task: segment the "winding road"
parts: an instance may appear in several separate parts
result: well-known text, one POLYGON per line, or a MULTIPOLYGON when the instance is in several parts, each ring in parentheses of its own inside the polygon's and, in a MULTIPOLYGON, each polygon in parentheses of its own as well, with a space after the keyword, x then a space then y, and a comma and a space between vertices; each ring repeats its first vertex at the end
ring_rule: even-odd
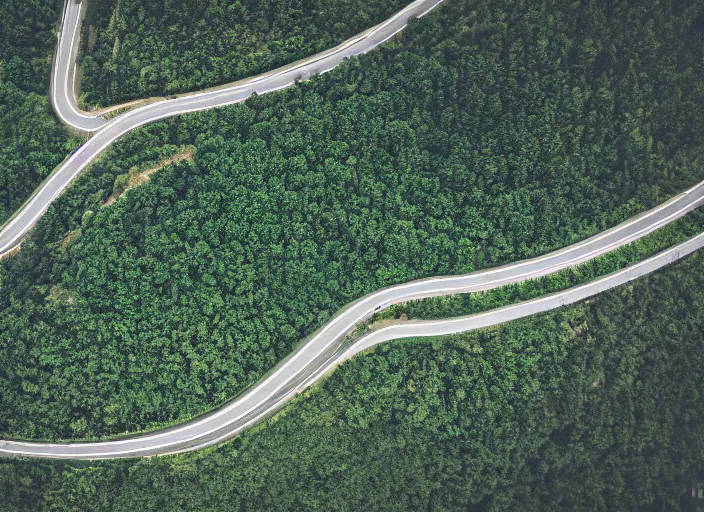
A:
POLYGON ((578 301, 659 268, 704 245, 704 234, 639 264, 584 286, 532 301, 468 317, 443 321, 411 322, 379 330, 354 344, 348 349, 343 347, 344 340, 359 324, 372 316, 375 312, 392 304, 425 297, 482 291, 549 274, 584 262, 635 240, 684 215, 704 202, 704 184, 700 184, 654 209, 587 240, 537 258, 462 276, 431 278, 390 287, 361 298, 344 309, 305 342, 270 374, 232 403, 198 420, 170 429, 120 440, 92 443, 71 443, 67 444, 0 441, 0 454, 58 458, 114 458, 170 454, 197 449, 226 440, 280 408, 286 402, 337 365, 360 351, 384 341, 406 337, 439 336, 490 326, 578 301))
MULTIPOLYGON (((703 182, 659 206, 589 239, 540 257, 466 275, 425 279, 390 287, 364 297, 345 307, 264 378, 231 403, 199 419, 168 429, 105 442, 55 443, 0 441, 0 455, 54 458, 96 459, 160 455, 199 449, 228 439, 274 412, 339 364, 363 350, 388 340, 407 337, 438 336, 491 326, 576 302, 651 272, 704 246, 703 234, 638 264, 588 284, 542 298, 471 316, 447 320, 410 322, 375 331, 348 347, 343 343, 355 327, 391 304, 427 297, 481 291, 550 274, 584 262, 629 243, 681 217, 704 203, 704 186, 703 182)), ((94 123, 106 123, 91 139, 74 153, 0 233, 0 255, 17 246, 49 205, 73 179, 116 139, 139 126, 167 117, 242 101, 255 92, 261 94, 287 87, 300 78, 330 70, 346 58, 370 50, 403 28, 410 17, 423 15, 443 0, 417 0, 389 20, 334 49, 294 65, 218 90, 155 103, 124 114, 109 122, 87 116, 76 109, 72 86, 61 76, 71 74, 76 42, 72 35, 80 19, 80 5, 69 0, 60 39, 54 83, 58 96, 53 101, 62 118, 88 131, 94 123), (67 59, 65 65, 60 64, 62 57, 67 59)))
POLYGON ((82 112, 77 106, 76 83, 76 75, 77 69, 76 60, 79 44, 79 31, 84 5, 83 1, 76 4, 75 0, 65 0, 64 13, 59 32, 59 36, 52 74, 51 91, 50 96, 55 111, 64 124, 77 130, 88 132, 92 132, 101 128, 108 124, 108 121, 98 116, 82 112))
POLYGON ((66 8, 51 88, 52 102, 60 118, 72 127, 86 131, 93 131, 100 128, 87 142, 78 149, 41 185, 28 202, 0 231, 0 256, 16 248, 52 203, 84 169, 97 159, 104 150, 121 137, 137 128, 154 121, 187 113, 211 109, 244 101, 255 93, 261 95, 289 87, 303 79, 332 70, 348 58, 368 52, 389 39, 404 28, 410 19, 421 17, 442 3, 443 0, 417 0, 384 22, 328 51, 318 54, 294 64, 227 86, 209 91, 157 102, 136 109, 116 117, 107 123, 104 119, 89 117, 79 111, 76 105, 73 85, 74 61, 77 49, 77 28, 83 3, 76 4, 73 0, 67 0, 66 8))
MULTIPOLYGON (((406 27, 410 19, 423 17, 445 0, 416 0, 390 18, 331 49, 294 63, 257 76, 202 92, 180 95, 172 99, 160 101, 145 107, 140 116, 130 116, 130 122, 122 126, 130 128, 116 137, 119 137, 146 122, 191 112, 210 109, 244 101, 253 94, 264 94, 291 86, 298 80, 306 80, 312 76, 330 71, 347 59, 370 51, 388 40, 406 27)), ((66 1, 52 74, 51 95, 52 104, 60 119, 68 126, 77 130, 89 133, 97 131, 114 123, 94 114, 81 111, 77 104, 76 85, 76 61, 79 45, 79 30, 85 2, 66 1)), ((120 105, 107 110, 120 109, 120 105)))

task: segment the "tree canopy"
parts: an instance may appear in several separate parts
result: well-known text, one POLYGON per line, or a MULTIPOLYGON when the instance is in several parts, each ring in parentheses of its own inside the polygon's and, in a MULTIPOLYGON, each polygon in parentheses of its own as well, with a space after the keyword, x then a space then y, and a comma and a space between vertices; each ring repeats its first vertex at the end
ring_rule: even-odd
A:
POLYGON ((406 5, 406 0, 387 0, 379 2, 364 0, 160 0, 145 2, 141 0, 104 0, 89 3, 83 38, 82 87, 86 103, 106 106, 128 100, 193 91, 234 81, 276 68, 332 47, 346 39, 382 21, 406 5))
POLYGON ((0 5, 0 226, 25 201, 33 190, 63 159, 76 142, 69 142, 67 133, 50 112, 48 97, 52 57, 56 41, 54 26, 58 22, 63 2, 59 0, 44 1, 38 0, 5 0, 0 5))
POLYGON ((276 364, 292 347, 347 303, 382 286, 431 275, 459 273, 532 256, 591 235, 701 180, 698 98, 702 88, 701 35, 693 26, 702 6, 657 2, 586 3, 453 0, 412 25, 400 38, 325 75, 281 93, 252 98, 245 104, 181 117, 145 127, 122 140, 57 201, 17 256, 0 267, 0 434, 25 437, 78 438, 131 431, 193 416, 228 400, 276 364), (102 206, 116 190, 121 190, 133 167, 151 166, 188 146, 194 145, 193 161, 183 160, 152 174, 150 183, 134 188, 110 206, 102 206))
POLYGON ((195 453, 133 461, 82 463, 1 460, 0 465, 0 497, 6 510, 105 511, 158 510, 162 511, 355 510, 532 511, 640 511, 684 510, 691 479, 704 479, 704 385, 702 339, 704 331, 704 255, 700 252, 658 273, 575 306, 474 333, 432 340, 393 342, 349 362, 265 424, 220 447, 195 453))

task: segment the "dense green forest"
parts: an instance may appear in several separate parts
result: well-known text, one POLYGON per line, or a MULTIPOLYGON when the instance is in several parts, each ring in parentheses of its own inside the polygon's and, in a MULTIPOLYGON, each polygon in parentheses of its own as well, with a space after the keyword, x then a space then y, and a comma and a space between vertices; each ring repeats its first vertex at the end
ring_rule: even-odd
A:
POLYGON ((375 323, 389 320, 440 319, 473 314, 536 298, 584 284, 644 260, 704 232, 704 210, 699 209, 672 223, 638 240, 577 266, 565 269, 550 275, 511 284, 483 292, 459 294, 427 298, 394 305, 376 314, 364 326, 359 326, 353 337, 357 338, 375 327, 375 323))
POLYGON ((411 26, 401 39, 296 88, 239 105, 153 124, 125 138, 58 200, 18 255, 0 265, 0 434, 34 438, 79 438, 128 431, 189 417, 231 398, 288 354, 294 345, 351 300, 386 285, 431 275, 459 273, 532 256, 585 237, 646 208, 702 178, 701 157, 702 37, 695 22, 704 9, 702 2, 687 7, 677 2, 590 3, 497 1, 453 0, 411 26), (158 162, 191 143, 195 148, 192 161, 183 160, 152 175, 150 183, 133 189, 110 206, 101 206, 123 184, 132 167, 158 162))
POLYGON ((349 362, 270 421, 223 446, 192 454, 135 461, 87 463, 0 461, 0 499, 6 510, 103 511, 345 510, 414 511, 672 511, 685 501, 691 479, 704 480, 704 286, 704 254, 700 252, 661 272, 572 307, 478 332, 441 339, 390 343, 349 362))
POLYGON ((82 81, 84 103, 106 106, 128 100, 193 91, 234 81, 276 68, 332 47, 346 39, 384 20, 407 4, 408 0, 173 0, 92 0, 89 5, 83 40, 82 81))
POLYGON ((62 160, 76 142, 69 143, 67 133, 51 113, 48 98, 52 57, 56 42, 55 25, 59 21, 63 0, 4 0, 0 5, 0 226, 26 200, 34 189, 62 160))

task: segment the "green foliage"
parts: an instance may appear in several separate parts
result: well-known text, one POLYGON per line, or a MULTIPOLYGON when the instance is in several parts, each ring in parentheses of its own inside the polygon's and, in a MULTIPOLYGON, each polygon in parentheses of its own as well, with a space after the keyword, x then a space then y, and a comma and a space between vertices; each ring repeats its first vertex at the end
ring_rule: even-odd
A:
POLYGON ((56 44, 54 25, 59 19, 63 2, 59 0, 44 1, 36 0, 8 0, 0 4, 0 226, 27 199, 33 190, 63 159, 64 155, 72 149, 74 143, 69 143, 67 134, 50 112, 48 94, 53 51, 56 44))
POLYGON ((47 93, 50 78, 52 54, 56 41, 54 26, 59 21, 63 0, 4 0, 0 8, 0 78, 0 82, 10 82, 20 89, 41 94, 47 93))
POLYGON ((85 437, 130 431, 190 417, 229 399, 263 374, 346 303, 386 285, 432 275, 460 273, 536 255, 585 237, 660 201, 700 179, 698 122, 669 97, 691 102, 704 72, 694 51, 702 36, 690 30, 695 10, 669 9, 654 0, 650 8, 563 3, 482 2, 455 0, 411 26, 402 39, 287 92, 250 99, 246 104, 185 116, 146 127, 125 138, 56 202, 17 256, 0 265, 0 403, 0 433, 33 438, 85 437), (110 207, 100 206, 114 190, 116 178, 134 167, 160 161, 188 143, 196 148, 194 160, 166 167, 110 207), (595 44, 619 47, 619 53, 585 64, 595 44), (687 137, 671 138, 673 130, 686 130, 687 137))
MULTIPOLYGON (((703 232, 704 228, 704 211, 696 210, 684 217, 652 233, 641 239, 575 267, 569 268, 548 276, 512 284, 484 292, 460 294, 441 297, 432 297, 395 305, 373 317, 368 324, 387 319, 398 319, 405 315, 407 319, 439 319, 472 314, 493 309, 553 293, 589 282, 643 260, 703 232)), ((357 336, 364 334, 367 330, 360 330, 357 336)))
POLYGON ((184 455, 143 460, 94 463, 7 461, 0 463, 0 498, 7 510, 104 511, 336 510, 609 511, 676 510, 695 473, 704 471, 704 372, 704 255, 700 252, 658 273, 578 305, 479 332, 433 340, 394 342, 349 362, 265 424, 218 448, 184 455))
POLYGON ((82 60, 84 101, 108 106, 127 100, 186 92, 223 84, 264 72, 330 48, 348 38, 382 21, 406 5, 406 0, 387 0, 380 2, 365 0, 184 0, 175 1, 104 0, 90 2, 84 38, 84 56, 82 60))

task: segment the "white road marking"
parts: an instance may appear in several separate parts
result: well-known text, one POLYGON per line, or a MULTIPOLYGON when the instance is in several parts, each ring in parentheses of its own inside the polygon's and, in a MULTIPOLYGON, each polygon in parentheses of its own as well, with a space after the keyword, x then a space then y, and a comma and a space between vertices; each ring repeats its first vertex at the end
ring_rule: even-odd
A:
MULTIPOLYGON (((231 404, 195 422, 170 430, 123 440, 92 443, 43 443, 0 441, 1 446, 32 447, 34 451, 0 448, 0 452, 36 456, 76 458, 103 458, 173 449, 164 454, 195 449, 187 443, 203 439, 196 447, 206 446, 231 436, 265 415, 293 395, 295 391, 309 386, 325 373, 325 369, 315 370, 302 385, 287 392, 254 418, 214 439, 206 437, 230 426, 253 412, 272 398, 307 369, 309 364, 360 322, 379 308, 411 299, 491 288, 541 275, 545 275, 583 262, 643 236, 681 216, 702 203, 703 182, 648 212, 589 239, 537 258, 463 276, 431 278, 386 288, 361 299, 346 307, 272 373, 231 404), (562 262, 548 263, 570 252, 577 253, 583 248, 623 232, 622 237, 562 262), (266 396, 244 411, 212 427, 206 426, 243 406, 262 390, 266 396), (490 282, 478 282, 481 278, 547 262, 544 268, 533 269, 520 274, 497 278, 490 282), (90 448, 128 446, 122 450, 91 453, 90 448), (627 233, 628 228, 652 218, 650 223, 632 233, 627 233), (161 443, 129 448, 138 443, 147 443, 164 438, 172 439, 161 443), (658 219, 658 213, 674 205, 678 209, 658 219), (290 376, 274 383, 288 369, 294 370, 290 376), (293 367, 304 355, 308 356, 298 368, 293 367), (67 454, 51 450, 77 450, 67 454), (275 384, 273 390, 266 390, 269 384, 275 384), (330 339, 326 341, 323 336, 330 334, 330 339)), ((76 151, 61 168, 71 170, 63 174, 57 171, 43 186, 44 191, 59 179, 64 180, 48 198, 41 198, 41 190, 27 205, 0 233, 0 238, 21 221, 27 226, 3 244, 0 253, 12 247, 43 214, 54 199, 112 143, 130 131, 151 122, 173 116, 246 101, 247 97, 238 97, 215 104, 188 108, 188 104, 208 99, 226 98, 228 94, 288 74, 336 55, 360 41, 371 37, 409 11, 429 2, 418 0, 386 22, 353 40, 291 68, 272 72, 232 87, 146 105, 115 118, 98 131, 94 138, 76 151), (29 222, 22 220, 23 214, 37 206, 39 201, 43 201, 29 222), (83 155, 87 160, 72 170, 71 165, 83 155), (108 139, 96 149, 91 148, 101 137, 108 139), (151 111, 156 113, 143 119, 131 120, 151 111), (171 107, 172 111, 156 114, 164 106, 171 107), (108 136, 108 130, 115 130, 114 134, 108 136)), ((457 326, 458 319, 412 325, 438 327, 437 335, 442 335, 444 326, 457 326)), ((353 346, 358 350, 370 341, 388 335, 392 327, 375 331, 374 338, 366 337, 353 346)), ((295 78, 288 82, 256 91, 262 94, 288 87, 295 82, 295 78)), ((553 301, 557 308, 572 290, 540 300, 553 301)), ((424 16, 443 0, 435 0, 419 17, 424 16)), ((402 26, 373 46, 380 44, 400 31, 402 26)), ((75 27, 70 45, 73 49, 77 31, 75 27)), ((497 312, 488 312, 473 318, 485 318, 497 312)), ((66 78, 65 96, 71 106, 66 78)), ((597 281, 602 284, 606 279, 616 280, 615 275, 597 281)), ((630 267, 621 272, 634 272, 630 267)), ((531 305, 542 303, 534 300, 531 305)), ((70 16, 67 7, 66 20, 70 16)))

